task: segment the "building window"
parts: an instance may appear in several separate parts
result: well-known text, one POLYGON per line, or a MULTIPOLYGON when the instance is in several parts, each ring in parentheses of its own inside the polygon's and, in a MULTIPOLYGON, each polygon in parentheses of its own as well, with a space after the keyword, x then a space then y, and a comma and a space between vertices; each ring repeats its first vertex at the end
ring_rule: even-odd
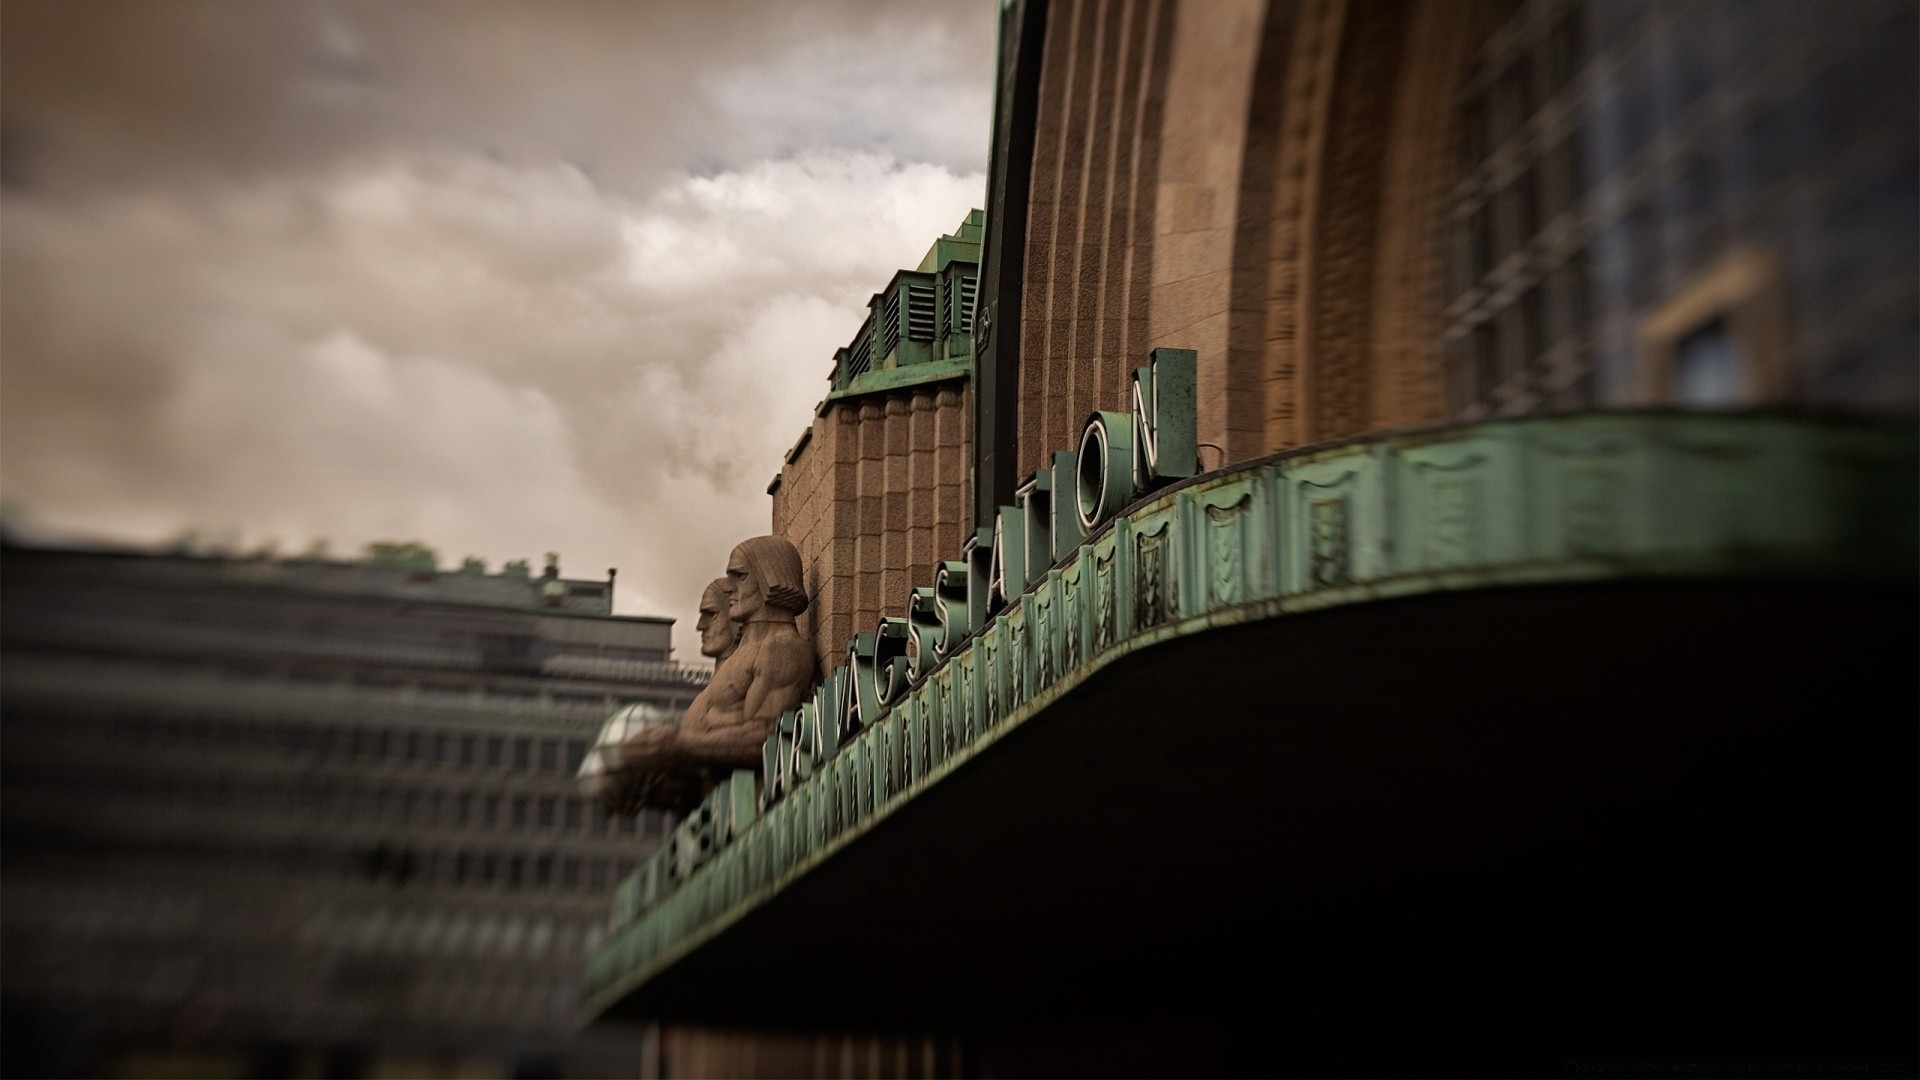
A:
POLYGON ((477 736, 471 735, 462 735, 459 741, 459 765, 463 767, 471 767, 475 764, 477 753, 477 736))
POLYGON ((529 798, 524 795, 515 795, 511 801, 511 826, 516 829, 527 827, 528 820, 529 798))
POLYGON ((1791 366, 1788 359, 1789 335, 1785 311, 1787 299, 1781 260, 1771 253, 1749 249, 1734 254, 1681 289, 1676 296, 1646 319, 1640 330, 1640 385, 1643 404, 1710 410, 1746 407, 1776 402, 1787 396, 1791 366))
POLYGON ((551 772, 556 771, 559 766, 559 742, 555 739, 543 739, 539 746, 539 767, 542 771, 551 772))
POLYGON ((523 771, 530 768, 531 740, 525 736, 514 739, 513 748, 513 769, 523 771))
POLYGON ((1726 408, 1738 405, 1747 395, 1742 362, 1728 328, 1726 319, 1722 317, 1713 320, 1682 338, 1674 347, 1672 383, 1675 403, 1684 407, 1705 409, 1726 408))
POLYGON ((469 792, 463 792, 456 795, 455 808, 455 825, 465 827, 471 823, 474 799, 474 795, 469 792))
POLYGON ((566 771, 570 774, 577 773, 583 763, 588 747, 587 740, 568 740, 567 745, 567 754, 566 771))
POLYGON ((580 828, 582 823, 584 806, 579 798, 570 798, 565 801, 564 818, 564 827, 569 830, 580 828))
POLYGON ((504 737, 495 735, 488 737, 486 745, 486 758, 485 763, 487 767, 498 768, 503 764, 504 744, 504 737))
POLYGON ((537 824, 543 828, 550 828, 554 826, 557 813, 557 797, 543 797, 539 800, 537 814, 537 824))
POLYGON ((580 878, 581 866, 581 859, 572 856, 561 859, 561 884, 563 888, 572 889, 578 887, 580 878))
POLYGON ((501 804, 501 796, 497 794, 489 794, 484 797, 482 827, 491 830, 497 828, 499 823, 501 804))

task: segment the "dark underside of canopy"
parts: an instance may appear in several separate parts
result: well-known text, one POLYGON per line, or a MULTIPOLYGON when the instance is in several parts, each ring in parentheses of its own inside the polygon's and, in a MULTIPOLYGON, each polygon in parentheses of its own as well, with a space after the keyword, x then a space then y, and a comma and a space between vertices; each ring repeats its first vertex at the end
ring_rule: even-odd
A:
POLYGON ((613 1013, 747 1028, 936 1032, 960 1037, 978 1068, 995 1073, 1568 1073, 1649 1060, 1800 1058, 1805 1063, 1911 1052, 1916 1034, 1916 603, 1912 590, 1665 583, 1491 590, 1361 605, 1216 630, 1149 647, 1101 671, 624 999, 613 1013))

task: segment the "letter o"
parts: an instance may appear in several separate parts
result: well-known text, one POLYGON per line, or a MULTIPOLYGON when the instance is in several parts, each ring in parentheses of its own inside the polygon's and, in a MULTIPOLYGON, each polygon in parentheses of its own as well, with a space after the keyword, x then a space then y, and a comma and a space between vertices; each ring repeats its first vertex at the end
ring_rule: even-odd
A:
POLYGON ((1090 534, 1132 500, 1133 432, 1130 414, 1114 412, 1095 412, 1089 417, 1083 430, 1076 465, 1075 503, 1078 520, 1083 530, 1090 534))

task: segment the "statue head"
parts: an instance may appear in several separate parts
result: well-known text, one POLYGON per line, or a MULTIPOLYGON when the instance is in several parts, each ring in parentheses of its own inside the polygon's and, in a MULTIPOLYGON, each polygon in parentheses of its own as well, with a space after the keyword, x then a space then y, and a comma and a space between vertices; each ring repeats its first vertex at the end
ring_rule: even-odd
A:
POLYGON ((706 588, 699 603, 699 616, 695 626, 700 635, 700 651, 702 655, 719 660, 731 655, 737 645, 738 628, 730 613, 731 599, 731 579, 723 577, 714 580, 706 588))
POLYGON ((808 603, 804 582, 804 569, 797 549, 787 540, 772 536, 760 536, 743 541, 733 549, 727 569, 731 589, 730 616, 736 623, 789 620, 806 610, 808 603))

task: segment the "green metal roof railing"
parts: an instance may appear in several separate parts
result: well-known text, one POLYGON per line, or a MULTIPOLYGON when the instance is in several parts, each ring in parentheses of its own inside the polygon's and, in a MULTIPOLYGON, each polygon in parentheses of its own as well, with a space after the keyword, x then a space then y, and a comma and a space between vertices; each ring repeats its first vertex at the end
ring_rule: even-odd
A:
POLYGON ((615 933, 586 968, 586 1006, 597 1015, 766 901, 1111 662, 1213 628, 1390 598, 1508 586, 1668 580, 1786 580, 1914 584, 1920 541, 1920 462, 1912 426, 1757 415, 1613 413, 1503 421, 1394 433, 1294 451, 1205 474, 1144 497, 1058 562, 911 692, 762 813, 748 772, 678 828, 668 850, 623 884, 616 898, 615 933))

